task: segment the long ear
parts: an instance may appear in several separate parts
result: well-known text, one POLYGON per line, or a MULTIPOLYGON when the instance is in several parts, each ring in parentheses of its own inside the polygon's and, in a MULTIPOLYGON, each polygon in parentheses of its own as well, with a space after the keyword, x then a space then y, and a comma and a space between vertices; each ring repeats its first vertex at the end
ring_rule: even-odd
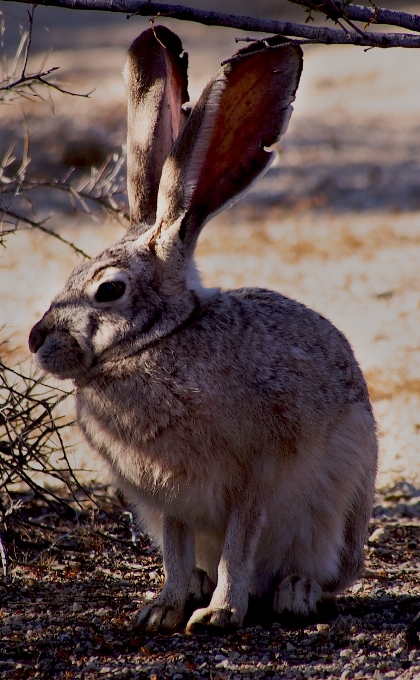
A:
POLYGON ((241 196, 268 168, 276 153, 268 150, 279 138, 287 127, 300 77, 303 62, 301 48, 277 38, 273 38, 242 50, 224 65, 205 89, 164 166, 159 191, 155 238, 161 242, 165 251, 171 244, 163 242, 175 239, 175 223, 185 251, 194 248, 201 227, 214 214, 241 196))
POLYGON ((128 94, 127 169, 127 185, 131 225, 140 232, 155 223, 158 189, 163 165, 173 145, 174 140, 178 137, 185 123, 187 116, 181 106, 189 100, 187 86, 187 77, 188 55, 184 53, 180 39, 168 29, 160 25, 144 31, 132 44, 129 50, 124 71, 128 94))

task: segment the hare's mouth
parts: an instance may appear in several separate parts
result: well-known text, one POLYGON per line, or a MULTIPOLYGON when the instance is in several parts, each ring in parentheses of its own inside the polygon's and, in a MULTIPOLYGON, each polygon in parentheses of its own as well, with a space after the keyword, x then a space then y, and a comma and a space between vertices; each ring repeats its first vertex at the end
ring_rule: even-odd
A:
POLYGON ((36 326, 32 329, 29 339, 29 346, 31 351, 35 356, 35 360, 38 366, 43 370, 60 379, 73 379, 77 381, 85 376, 92 362, 91 353, 84 351, 74 336, 67 331, 61 330, 56 330, 47 334, 43 333, 41 329, 36 326))

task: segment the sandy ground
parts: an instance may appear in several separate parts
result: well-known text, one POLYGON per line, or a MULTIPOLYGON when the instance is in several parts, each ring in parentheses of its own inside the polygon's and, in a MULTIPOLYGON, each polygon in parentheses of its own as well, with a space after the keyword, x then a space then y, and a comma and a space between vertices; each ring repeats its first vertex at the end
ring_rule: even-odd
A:
MULTIPOLYGON (((198 262, 206 285, 227 287, 260 286, 276 289, 307 304, 331 319, 349 338, 367 378, 378 423, 380 443, 380 467, 378 483, 381 487, 402 479, 420 483, 420 341, 419 337, 420 183, 420 91, 418 87, 419 55, 415 50, 384 51, 332 46, 308 48, 305 53, 305 66, 292 120, 278 164, 239 205, 215 219, 203 232, 198 249, 198 262)), ((30 131, 34 133, 33 155, 47 153, 49 145, 60 150, 64 130, 105 141, 113 150, 123 141, 125 108, 121 71, 126 47, 145 23, 130 21, 114 30, 109 48, 98 42, 90 48, 82 30, 79 44, 56 50, 48 63, 60 66, 67 85, 81 92, 96 88, 89 100, 54 95, 54 113, 49 103, 24 105, 30 131)), ((0 252, 1 301, 0 321, 7 344, 2 346, 3 353, 14 349, 16 359, 27 357, 26 338, 31 325, 40 317, 78 259, 70 249, 41 234, 21 232, 7 239, 7 248, 0 252)), ((239 32, 168 22, 181 36, 190 54, 190 94, 195 101, 213 69, 236 49, 234 38, 239 32)), ((50 221, 92 255, 114 240, 122 229, 114 224, 96 224, 83 217, 76 220, 65 210, 50 221)), ((1 143, 16 139, 19 148, 21 117, 20 107, 3 107, 0 113, 1 143)))

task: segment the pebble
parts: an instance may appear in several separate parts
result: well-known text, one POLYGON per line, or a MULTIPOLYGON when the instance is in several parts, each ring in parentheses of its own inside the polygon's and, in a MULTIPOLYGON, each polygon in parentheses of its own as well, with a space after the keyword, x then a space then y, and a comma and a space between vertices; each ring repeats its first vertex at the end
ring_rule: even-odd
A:
POLYGON ((95 671, 100 670, 97 664, 92 661, 91 662, 87 662, 83 670, 88 671, 95 671))
POLYGON ((96 615, 101 618, 107 615, 111 610, 108 608, 100 608, 100 609, 96 611, 96 615))
POLYGON ((368 635, 364 633, 360 633, 354 637, 354 641, 360 644, 361 643, 365 643, 371 641, 371 637, 368 635))
POLYGON ((340 680, 348 680, 353 677, 353 671, 349 669, 344 669, 340 676, 340 680))
POLYGON ((64 634, 59 635, 58 640, 63 643, 68 643, 72 641, 72 637, 71 635, 67 633, 62 633, 64 634))
POLYGON ((340 651, 340 657, 343 658, 350 658, 352 655, 353 657, 353 651, 350 649, 344 649, 340 651))
POLYGON ((390 535, 390 534, 389 530, 385 527, 380 527, 376 529, 375 529, 371 535, 368 539, 369 543, 375 543, 379 544, 385 542, 389 539, 390 535))
POLYGON ((352 594, 358 594, 362 589, 363 591, 363 583, 358 582, 360 583, 355 584, 351 589, 352 594))

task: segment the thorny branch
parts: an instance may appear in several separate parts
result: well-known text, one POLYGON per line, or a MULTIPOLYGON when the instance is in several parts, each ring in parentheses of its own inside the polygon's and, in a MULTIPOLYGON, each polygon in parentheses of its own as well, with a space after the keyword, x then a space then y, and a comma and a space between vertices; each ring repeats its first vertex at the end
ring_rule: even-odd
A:
MULTIPOLYGON (((72 208, 75 213, 81 211, 96 220, 98 210, 115 218, 126 226, 129 220, 124 212, 125 199, 123 199, 125 151, 108 158, 100 168, 92 168, 90 177, 83 179, 73 179, 71 169, 62 180, 40 181, 32 179, 27 175, 30 162, 28 151, 28 132, 26 128, 23 155, 18 168, 14 170, 17 160, 11 146, 0 162, 0 245, 4 245, 4 238, 19 228, 35 228, 70 246, 78 254, 88 258, 87 253, 46 225, 52 215, 40 216, 34 198, 44 191, 67 193, 72 208)), ((45 70, 45 59, 38 72, 29 74, 27 70, 32 39, 35 7, 28 13, 29 29, 23 32, 11 66, 5 58, 2 59, 2 75, 0 79, 0 104, 8 103, 21 97, 43 99, 39 91, 39 85, 70 95, 88 97, 90 93, 81 95, 68 91, 46 77, 56 71, 56 67, 45 70)), ((4 25, 2 21, 1 34, 4 35, 4 25)))
POLYGON ((67 194, 75 213, 81 211, 97 220, 97 209, 115 218, 125 226, 128 226, 128 217, 124 211, 125 204, 124 193, 125 181, 124 177, 125 149, 121 153, 108 157, 100 168, 92 168, 90 177, 72 180, 72 170, 61 180, 43 181, 26 178, 26 170, 29 163, 23 160, 19 169, 11 176, 7 174, 7 169, 15 161, 10 148, 0 165, 0 246, 5 236, 15 231, 22 225, 27 228, 36 228, 67 244, 78 254, 89 257, 84 251, 52 229, 45 226, 46 221, 52 216, 41 218, 37 216, 31 197, 34 193, 53 191, 67 194))
POLYGON ((352 4, 352 1, 332 0, 288 0, 288 2, 299 5, 308 9, 320 12, 333 20, 345 17, 352 21, 362 22, 368 26, 374 24, 380 24, 398 27, 413 31, 420 32, 420 16, 401 11, 399 11, 377 7, 372 1, 372 8, 352 4))
MULTIPOLYGON (((311 42, 329 44, 350 44, 367 47, 395 47, 420 48, 420 36, 404 33, 388 33, 367 31, 364 27, 357 30, 343 30, 342 24, 337 28, 253 18, 247 16, 233 15, 170 4, 136 0, 40 0, 38 4, 78 10, 93 10, 125 13, 131 15, 174 18, 180 20, 196 22, 211 26, 223 26, 245 31, 253 31, 286 36, 311 42)), ((351 2, 338 0, 319 1, 315 0, 288 0, 288 1, 322 13, 335 22, 340 20, 361 21, 368 24, 381 23, 420 32, 420 16, 403 12, 396 12, 379 8, 380 22, 376 20, 375 7, 371 10, 356 5, 349 10, 351 2)), ((30 5, 32 0, 16 0, 30 5)))
MULTIPOLYGON (((31 532, 30 508, 38 503, 56 517, 84 513, 87 505, 98 512, 98 490, 83 486, 77 476, 78 472, 70 460, 64 435, 72 424, 68 417, 64 417, 62 407, 70 393, 55 389, 21 370, 9 367, 0 360, 0 595, 7 579, 8 559, 6 549, 11 535, 14 542, 20 531, 31 532)), ((30 177, 29 132, 24 118, 25 131, 22 158, 18 161, 12 145, 0 160, 0 246, 5 236, 21 228, 36 228, 71 246, 78 254, 88 257, 81 249, 45 225, 51 216, 45 216, 45 202, 43 192, 66 193, 75 213, 81 211, 97 218, 98 210, 110 214, 126 224, 128 219, 123 211, 125 149, 119 154, 108 157, 99 168, 92 168, 89 177, 77 177, 70 167, 62 179, 37 180, 30 177)), ((29 52, 32 38, 33 10, 29 15, 29 31, 24 31, 10 68, 5 56, 2 61, 3 76, 0 80, 0 103, 9 103, 22 97, 41 98, 36 88, 41 85, 73 95, 46 78, 57 69, 45 70, 44 63, 36 74, 28 74, 29 52)), ((56 528, 44 526, 42 530, 47 538, 46 548, 37 551, 31 563, 63 543, 74 529, 66 533, 58 530, 61 536, 50 544, 49 535, 56 528)), ((0 33, 5 34, 3 24, 0 33)), ((99 514, 106 512, 103 507, 99 514)))
POLYGON ((6 512, 8 492, 12 485, 22 483, 48 502, 52 497, 57 501, 60 497, 53 489, 46 490, 44 483, 37 482, 37 475, 41 472, 51 479, 58 479, 66 485, 71 497, 75 500, 76 485, 74 483, 71 469, 68 464, 66 470, 63 464, 67 459, 61 432, 70 425, 69 421, 59 415, 60 406, 68 397, 70 392, 55 390, 38 379, 19 371, 9 368, 0 360, 0 512, 6 512))
MULTIPOLYGON (((32 40, 34 14, 35 10, 34 5, 28 13, 29 29, 23 33, 12 64, 9 71, 7 60, 3 59, 3 71, 0 82, 0 103, 5 103, 16 97, 37 97, 43 99, 36 87, 40 85, 53 89, 68 95, 88 98, 92 92, 84 94, 75 93, 67 90, 51 80, 47 80, 48 76, 57 71, 59 67, 53 67, 45 70, 45 60, 38 71, 34 73, 27 73, 28 63, 32 40), (18 75, 18 68, 22 56, 22 66, 18 75)), ((2 33, 4 33, 4 25, 2 21, 2 33)))
MULTIPOLYGON (((47 542, 45 548, 36 551, 36 555, 29 563, 35 562, 47 552, 54 549, 78 528, 75 518, 100 512, 107 517, 111 516, 100 499, 98 491, 81 483, 77 476, 77 471, 69 458, 63 435, 73 423, 69 418, 63 415, 63 405, 70 396, 72 392, 51 387, 40 378, 34 377, 21 369, 11 369, 0 360, 0 591, 7 578, 8 564, 6 549, 1 533, 15 527, 35 526, 45 534, 60 533, 59 537, 47 542), (43 508, 56 517, 71 517, 71 529, 64 532, 37 520, 35 525, 27 515, 28 509, 35 502, 40 503, 43 508)), ((110 540, 122 541, 136 550, 137 533, 134 537, 133 518, 120 507, 120 518, 114 518, 116 528, 126 536, 128 530, 131 534, 131 540, 118 536, 107 536, 110 540)), ((100 527, 93 527, 94 531, 100 533, 100 527)))

